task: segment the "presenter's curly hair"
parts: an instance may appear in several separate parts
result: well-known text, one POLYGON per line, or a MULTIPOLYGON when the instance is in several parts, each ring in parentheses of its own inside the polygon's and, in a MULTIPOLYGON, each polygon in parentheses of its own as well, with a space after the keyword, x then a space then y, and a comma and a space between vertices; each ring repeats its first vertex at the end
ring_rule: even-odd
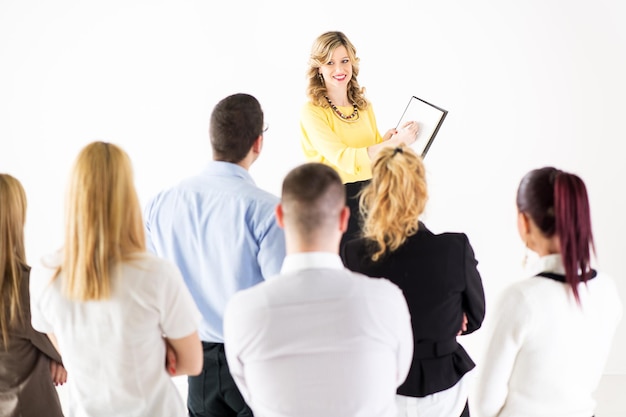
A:
POLYGON ((306 92, 308 97, 312 103, 322 107, 330 107, 325 97, 327 93, 326 87, 318 74, 319 68, 329 62, 333 53, 338 47, 343 46, 346 48, 352 67, 352 77, 348 85, 348 98, 351 102, 356 104, 358 108, 363 110, 367 108, 368 103, 364 95, 364 88, 360 87, 357 78, 359 71, 359 66, 360 60, 356 55, 356 49, 344 33, 337 31, 330 31, 322 34, 316 39, 312 46, 308 63, 309 67, 307 71, 308 86, 306 92))
POLYGON ((425 208, 428 198, 428 194, 425 168, 421 157, 404 144, 396 148, 389 147, 381 150, 372 166, 372 180, 362 191, 360 197, 360 211, 364 218, 363 235, 374 243, 371 259, 377 261, 388 252, 393 252, 401 246, 409 236, 413 235, 418 231, 419 219, 425 208))

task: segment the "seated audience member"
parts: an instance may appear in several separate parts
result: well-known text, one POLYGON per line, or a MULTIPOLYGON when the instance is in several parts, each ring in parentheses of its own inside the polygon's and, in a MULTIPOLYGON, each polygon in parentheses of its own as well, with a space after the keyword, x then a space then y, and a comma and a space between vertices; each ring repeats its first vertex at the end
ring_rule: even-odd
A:
POLYGON ((26 262, 24 239, 24 229, 26 213, 26 195, 21 183, 9 174, 0 174, 0 359, 0 416, 36 417, 45 416, 55 417, 64 416, 55 385, 64 383, 67 375, 61 362, 61 358, 47 336, 34 330, 31 325, 29 290, 30 269, 26 262))
POLYGON ((498 307, 493 313, 495 318, 486 355, 481 367, 477 400, 480 415, 485 417, 524 416, 545 416, 592 417, 596 405, 593 395, 600 381, 622 311, 622 307, 615 284, 609 276, 592 269, 591 262, 593 243, 589 204, 585 183, 576 175, 551 167, 530 170, 522 179, 517 192, 518 231, 527 248, 538 255, 537 261, 530 269, 529 277, 511 285, 501 294, 498 307))
POLYGON ((111 143, 93 142, 82 149, 72 170, 67 197, 65 240, 63 249, 46 259, 37 280, 31 280, 32 321, 34 328, 47 333, 63 355, 68 374, 69 413, 73 416, 158 416, 167 417, 187 415, 187 409, 169 375, 198 374, 202 366, 202 350, 197 331, 200 315, 175 265, 146 252, 141 211, 134 185, 130 159, 122 149, 111 143), (166 347, 172 351, 175 361, 166 372, 166 347))
POLYGON ((234 295, 226 308, 224 325, 226 355, 233 378, 256 416, 340 417, 363 416, 396 417, 395 392, 406 376, 412 355, 412 340, 409 311, 401 291, 389 281, 373 279, 351 272, 344 268, 338 255, 341 237, 347 226, 349 211, 345 204, 345 191, 339 176, 334 169, 319 163, 307 163, 292 170, 284 179, 281 200, 276 210, 277 221, 285 232, 287 252, 280 275, 234 295))
POLYGON ((406 298, 411 316, 415 346, 412 363, 407 379, 397 390, 398 416, 469 416, 468 396, 472 385, 474 363, 466 351, 457 341, 457 335, 472 333, 481 326, 485 312, 485 298, 481 279, 472 247, 466 235, 462 233, 433 234, 420 220, 428 198, 425 168, 421 157, 405 145, 395 148, 381 149, 372 167, 372 181, 362 190, 360 204, 364 221, 362 237, 347 243, 342 249, 342 260, 349 269, 373 277, 384 277, 399 286, 406 298))

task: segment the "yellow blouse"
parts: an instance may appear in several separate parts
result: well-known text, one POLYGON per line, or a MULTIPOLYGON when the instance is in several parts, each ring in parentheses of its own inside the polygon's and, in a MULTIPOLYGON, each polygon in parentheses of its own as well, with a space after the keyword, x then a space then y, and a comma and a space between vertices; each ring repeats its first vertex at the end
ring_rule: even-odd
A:
MULTIPOLYGON (((378 130, 372 106, 370 103, 367 110, 358 110, 359 118, 353 122, 347 122, 340 119, 331 108, 323 108, 308 101, 302 108, 300 118, 301 136, 301 146, 307 161, 323 163, 332 167, 338 172, 343 182, 346 183, 370 179, 372 175, 371 170, 371 162, 367 152, 367 147, 382 142, 382 137, 378 130)), ((346 114, 352 114, 353 106, 338 106, 339 110, 346 114)))

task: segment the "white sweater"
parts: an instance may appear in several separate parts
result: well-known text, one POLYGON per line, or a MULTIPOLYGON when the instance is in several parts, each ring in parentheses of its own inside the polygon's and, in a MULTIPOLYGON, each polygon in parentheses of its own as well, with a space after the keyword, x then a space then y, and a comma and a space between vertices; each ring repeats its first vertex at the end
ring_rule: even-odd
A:
MULTIPOLYGON (((478 369, 480 377, 476 399, 475 410, 480 417, 541 417, 592 417, 596 404, 592 395, 597 387, 605 366, 615 332, 622 315, 622 305, 612 278, 599 273, 596 277, 579 286, 580 306, 576 302, 570 288, 564 283, 546 277, 531 277, 514 284, 504 291, 495 310, 490 343, 485 356, 478 369)), ((565 275, 560 255, 550 255, 539 259, 536 271, 565 275)))

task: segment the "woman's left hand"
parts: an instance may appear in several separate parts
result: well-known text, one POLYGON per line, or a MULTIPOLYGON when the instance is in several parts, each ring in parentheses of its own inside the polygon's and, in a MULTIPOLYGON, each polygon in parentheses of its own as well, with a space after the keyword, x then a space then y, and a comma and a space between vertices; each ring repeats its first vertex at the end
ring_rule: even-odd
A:
POLYGON ((168 341, 164 339, 166 346, 166 358, 165 363, 167 372, 172 376, 176 376, 176 361, 177 363, 176 353, 173 348, 168 341))
POLYGON ((398 133, 397 129, 393 128, 388 130, 387 130, 383 137, 383 141, 387 141, 388 140, 394 135, 398 133))
POLYGON ((467 330, 468 319, 466 313, 463 313, 462 324, 461 328, 457 334, 458 335, 460 335, 467 330))
POLYGON ((67 380, 67 372, 62 364, 57 362, 53 360, 50 360, 50 369, 52 380, 55 386, 63 385, 67 380))

